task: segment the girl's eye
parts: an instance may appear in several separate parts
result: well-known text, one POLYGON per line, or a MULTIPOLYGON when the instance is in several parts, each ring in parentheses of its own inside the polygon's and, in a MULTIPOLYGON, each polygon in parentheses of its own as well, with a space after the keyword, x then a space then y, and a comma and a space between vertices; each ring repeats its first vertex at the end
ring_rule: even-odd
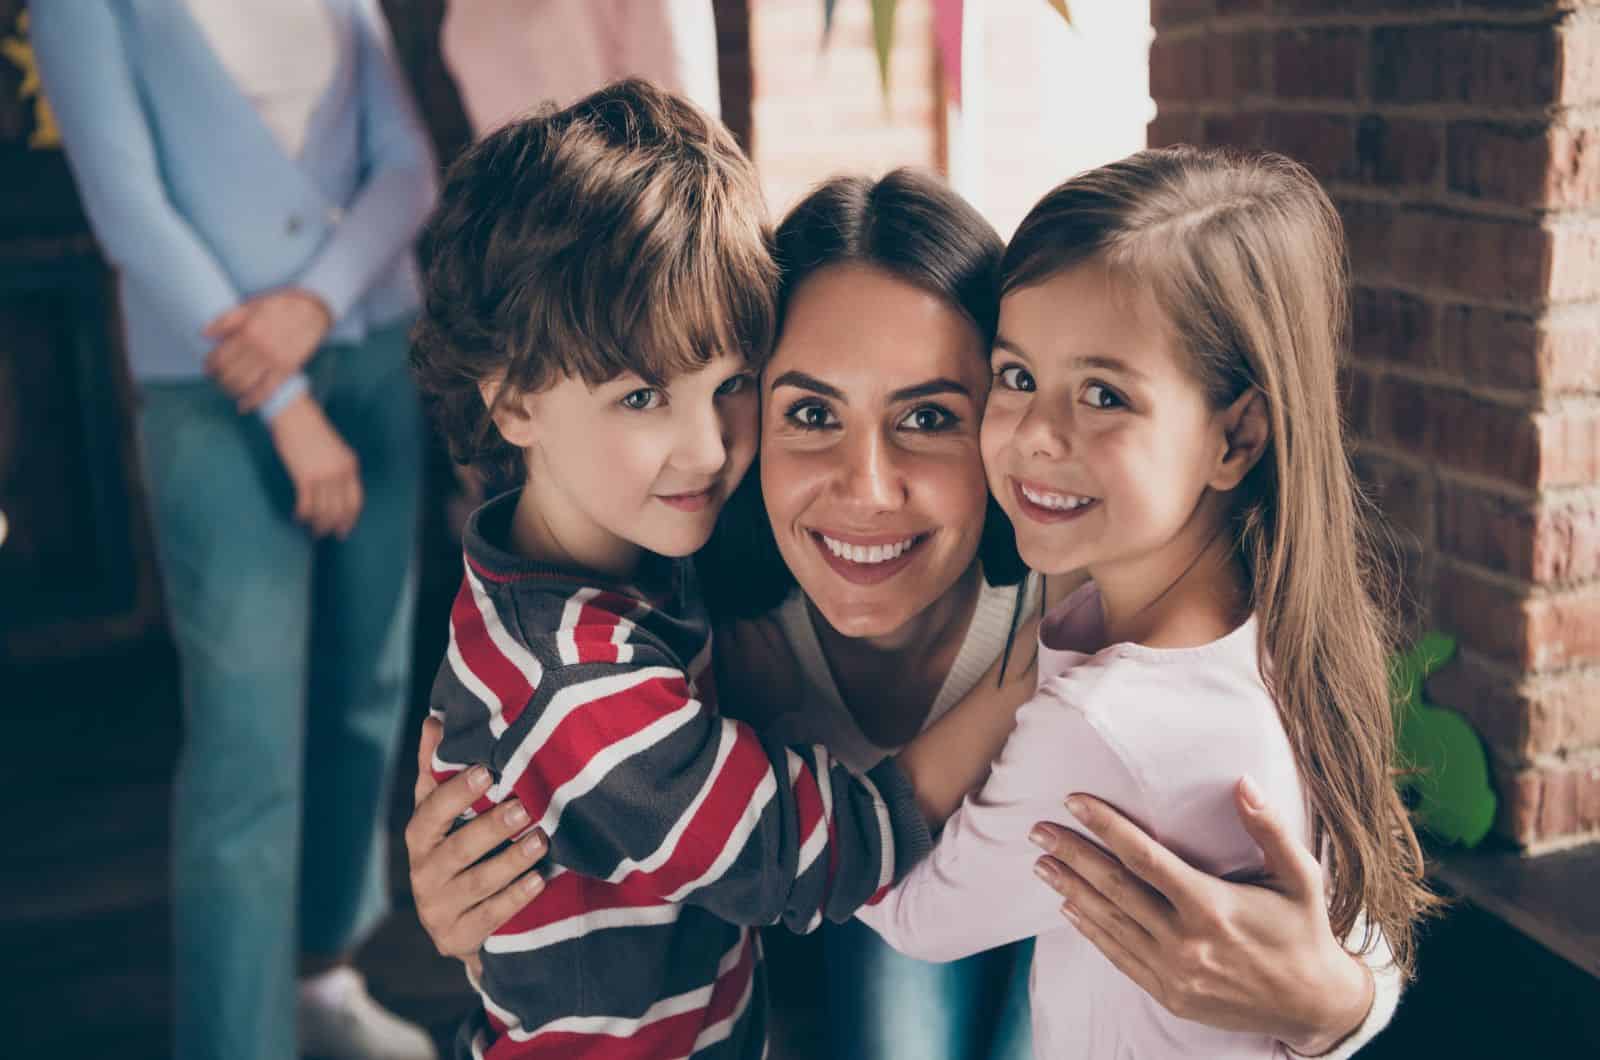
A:
POLYGON ((660 391, 654 387, 638 389, 627 394, 621 399, 620 404, 625 408, 636 411, 643 411, 658 407, 663 399, 660 391))
POLYGON ((784 416, 791 424, 804 430, 819 430, 831 428, 839 425, 828 406, 816 401, 806 400, 797 403, 789 408, 784 416))
POLYGON ((902 429, 915 431, 932 432, 947 430, 957 425, 961 421, 955 414, 938 405, 926 405, 915 408, 902 419, 898 426, 902 429))
POLYGON ((732 395, 746 390, 752 381, 748 373, 741 373, 730 377, 722 382, 715 391, 716 396, 720 397, 732 395))
POLYGON ((1016 365, 1001 367, 994 375, 1000 384, 1007 389, 1024 392, 1032 392, 1036 390, 1036 385, 1034 379, 1026 369, 1016 365))
POLYGON ((1113 409, 1122 407, 1126 404, 1116 392, 1101 384, 1089 384, 1084 393, 1085 402, 1093 409, 1113 409))

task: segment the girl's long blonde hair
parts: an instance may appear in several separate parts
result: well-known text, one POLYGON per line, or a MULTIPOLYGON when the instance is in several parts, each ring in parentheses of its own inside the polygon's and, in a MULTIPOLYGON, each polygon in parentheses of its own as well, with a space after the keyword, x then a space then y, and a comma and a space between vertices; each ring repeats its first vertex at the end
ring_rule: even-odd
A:
POLYGON ((1402 969, 1411 970, 1414 922, 1439 902, 1423 884, 1423 856, 1393 780, 1395 726, 1387 677, 1390 624, 1372 595, 1380 574, 1364 500, 1355 485, 1343 437, 1336 375, 1349 315, 1342 224, 1326 194, 1303 168, 1281 155, 1236 155, 1208 149, 1170 148, 1142 152, 1074 178, 1048 194, 1021 223, 1002 264, 1004 291, 1029 286, 1084 260, 1099 260, 1152 292, 1180 348, 1194 355, 1194 372, 1217 407, 1225 407, 1251 387, 1264 397, 1272 431, 1268 450, 1236 492, 1233 532, 1260 628, 1264 678, 1273 692, 1309 797, 1317 852, 1328 868, 1330 919, 1340 938, 1348 937, 1362 908, 1387 937, 1402 969))

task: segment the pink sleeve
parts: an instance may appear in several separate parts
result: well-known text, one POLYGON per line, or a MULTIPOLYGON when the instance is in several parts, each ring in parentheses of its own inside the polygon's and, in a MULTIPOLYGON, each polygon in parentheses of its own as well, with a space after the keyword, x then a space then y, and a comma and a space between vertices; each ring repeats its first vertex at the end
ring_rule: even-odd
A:
POLYGON ((1035 822, 1068 820, 1062 801, 1069 792, 1093 793, 1137 820, 1145 819, 1145 794, 1120 752, 1080 710, 1068 702, 1072 681, 1050 680, 1019 711, 1016 725, 982 790, 970 796, 948 822, 932 853, 877 903, 856 914, 898 951, 921 960, 948 961, 1068 925, 1059 912, 1059 896, 1036 880, 1032 866, 1042 852, 1026 838, 1035 822))

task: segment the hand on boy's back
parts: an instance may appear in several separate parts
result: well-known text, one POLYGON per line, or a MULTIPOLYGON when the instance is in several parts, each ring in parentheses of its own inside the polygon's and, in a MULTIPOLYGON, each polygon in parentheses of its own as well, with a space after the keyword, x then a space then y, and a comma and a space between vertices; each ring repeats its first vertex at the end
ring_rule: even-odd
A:
POLYGON ((334 535, 346 539, 359 518, 364 501, 357 458, 309 394, 302 394, 277 414, 269 427, 273 443, 295 489, 295 518, 306 525, 315 537, 334 535))

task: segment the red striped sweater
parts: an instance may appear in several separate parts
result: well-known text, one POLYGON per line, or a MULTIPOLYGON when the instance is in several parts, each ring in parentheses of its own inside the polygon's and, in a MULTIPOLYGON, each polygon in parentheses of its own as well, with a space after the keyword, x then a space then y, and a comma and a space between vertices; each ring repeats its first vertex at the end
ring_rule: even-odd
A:
POLYGON ((496 779, 474 813, 516 797, 551 840, 547 890, 487 940, 479 991, 485 1005, 458 1037, 457 1055, 493 1058, 760 1057, 765 1047, 765 991, 756 926, 781 920, 795 931, 811 931, 825 917, 840 922, 881 893, 929 848, 929 834, 904 776, 891 761, 855 777, 819 746, 790 748, 763 743, 752 729, 717 713, 712 677, 710 625, 686 562, 648 561, 635 584, 624 585, 527 561, 502 549, 518 494, 512 492, 479 510, 466 529, 465 577, 451 613, 449 648, 433 688, 431 708, 446 726, 433 771, 442 780, 477 762, 489 766, 496 779))

